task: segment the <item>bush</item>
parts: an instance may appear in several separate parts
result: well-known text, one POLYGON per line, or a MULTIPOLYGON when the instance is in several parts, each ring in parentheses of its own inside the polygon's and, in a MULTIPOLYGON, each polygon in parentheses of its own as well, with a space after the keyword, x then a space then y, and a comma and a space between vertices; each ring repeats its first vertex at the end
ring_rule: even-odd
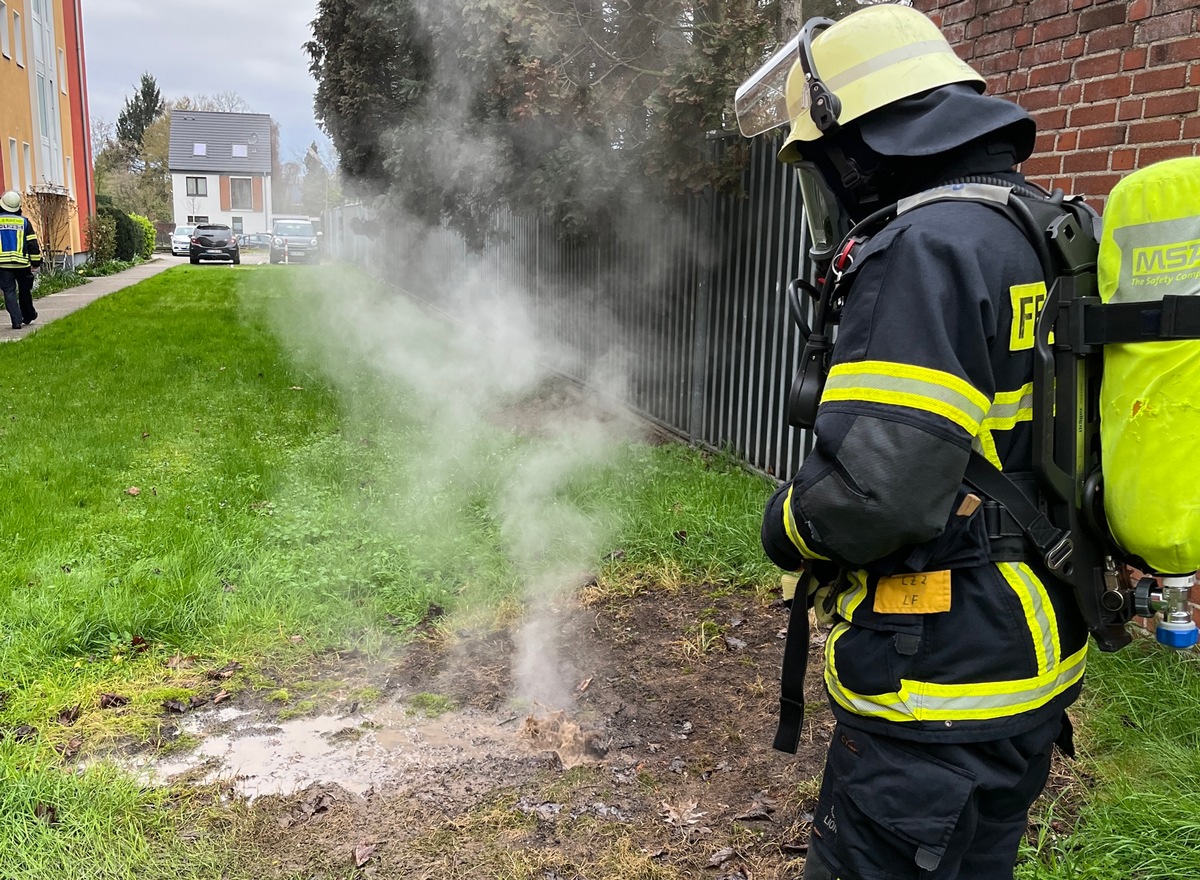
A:
POLYGON ((79 275, 85 278, 102 277, 112 275, 138 265, 142 261, 123 261, 116 258, 102 263, 89 263, 78 271, 79 275))
POLYGON ((146 217, 136 214, 129 214, 130 218, 140 229, 142 237, 137 255, 144 260, 150 259, 154 253, 157 237, 157 231, 153 223, 146 217))
POLYGON ((143 235, 141 227, 137 224, 124 212, 113 206, 107 205, 98 209, 101 215, 111 217, 114 221, 116 233, 114 255, 116 259, 128 262, 138 257, 142 249, 143 235))
POLYGON ((115 257, 116 239, 116 219, 109 213, 105 212, 89 217, 89 243, 91 262, 98 265, 111 261, 115 257))

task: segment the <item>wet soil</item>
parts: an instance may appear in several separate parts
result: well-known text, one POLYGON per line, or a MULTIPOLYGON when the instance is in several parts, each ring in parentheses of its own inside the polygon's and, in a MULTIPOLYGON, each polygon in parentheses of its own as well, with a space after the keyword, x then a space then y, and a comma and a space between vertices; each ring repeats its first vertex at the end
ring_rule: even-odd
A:
POLYGON ((384 695, 370 706, 344 705, 325 715, 285 719, 269 704, 240 699, 188 716, 182 725, 199 745, 142 765, 151 779, 219 783, 246 804, 253 843, 267 877, 525 877, 561 880, 578 877, 798 878, 819 772, 833 719, 820 697, 818 645, 814 645, 808 692, 814 696, 799 753, 791 757, 771 750, 786 610, 755 594, 695 585, 667 593, 659 588, 602 600, 585 590, 557 601, 539 627, 549 640, 542 663, 565 684, 558 706, 519 699, 514 663, 521 628, 418 642, 392 662, 368 667, 360 658, 330 659, 322 673, 343 682, 369 681, 384 695), (428 715, 430 694, 448 702, 451 710, 428 715))

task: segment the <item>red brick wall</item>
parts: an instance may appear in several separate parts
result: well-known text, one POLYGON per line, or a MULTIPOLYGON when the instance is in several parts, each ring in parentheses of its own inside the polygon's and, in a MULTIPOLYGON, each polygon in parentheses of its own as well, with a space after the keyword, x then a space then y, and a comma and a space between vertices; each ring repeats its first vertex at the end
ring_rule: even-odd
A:
POLYGON ((923 0, 916 0, 914 5, 932 16, 959 53, 988 80, 988 92, 1014 100, 1034 115, 1040 129, 1034 155, 1021 167, 1023 172, 1038 183, 1089 197, 1098 208, 1122 174, 1166 158, 1200 155, 1200 0, 923 0))

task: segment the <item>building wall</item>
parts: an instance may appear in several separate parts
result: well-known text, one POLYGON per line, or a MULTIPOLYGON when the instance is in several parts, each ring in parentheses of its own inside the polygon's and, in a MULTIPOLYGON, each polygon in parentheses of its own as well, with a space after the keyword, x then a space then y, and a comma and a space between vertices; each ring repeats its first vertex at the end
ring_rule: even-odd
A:
POLYGON ((90 123, 87 113, 80 0, 42 0, 46 23, 52 30, 52 42, 42 59, 48 84, 47 102, 53 101, 49 123, 52 132, 49 162, 42 147, 38 108, 40 101, 36 72, 32 0, 3 0, 0 47, 7 46, 8 52, 0 55, 0 153, 4 187, 25 192, 34 187, 55 186, 67 192, 76 200, 77 216, 72 222, 70 246, 76 254, 85 250, 84 219, 94 210, 89 139, 90 123), (15 28, 17 15, 20 22, 20 35, 15 28))
POLYGON ((1040 126, 1036 152, 1021 169, 1039 183, 1090 197, 1099 206, 1122 174, 1167 158, 1200 155, 1200 2, 1195 0, 916 0, 915 4, 937 21, 960 55, 985 76, 990 93, 1010 98, 1032 113, 1040 126))
POLYGON ((271 175, 246 174, 233 176, 250 178, 252 190, 252 210, 235 210, 231 203, 230 176, 215 173, 193 172, 174 172, 172 176, 173 210, 176 225, 189 224, 188 218, 199 215, 208 217, 209 222, 227 224, 233 226, 235 218, 241 218, 241 231, 247 233, 267 232, 270 228, 269 221, 271 214, 271 175), (187 181, 188 177, 203 178, 206 182, 207 196, 187 196, 187 181))

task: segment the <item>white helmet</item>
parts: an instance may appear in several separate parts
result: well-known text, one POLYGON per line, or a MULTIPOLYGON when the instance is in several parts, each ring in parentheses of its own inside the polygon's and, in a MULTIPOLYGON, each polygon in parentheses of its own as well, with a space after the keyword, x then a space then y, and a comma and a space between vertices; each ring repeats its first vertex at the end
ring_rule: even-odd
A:
POLYGON ((14 190, 9 190, 0 197, 0 208, 10 213, 18 213, 21 209, 21 194, 14 190))

